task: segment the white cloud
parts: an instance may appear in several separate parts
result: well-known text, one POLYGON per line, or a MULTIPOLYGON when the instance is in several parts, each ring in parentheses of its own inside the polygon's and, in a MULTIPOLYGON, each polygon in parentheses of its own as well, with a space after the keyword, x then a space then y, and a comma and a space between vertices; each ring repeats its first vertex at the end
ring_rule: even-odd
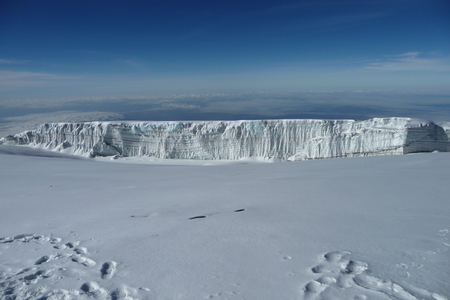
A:
POLYGON ((450 71, 450 59, 443 57, 438 57, 434 56, 428 57, 419 52, 409 52, 397 55, 396 55, 391 59, 377 61, 371 62, 364 67, 368 69, 384 71, 426 71, 443 72, 450 71))
POLYGON ((28 62, 29 61, 22 60, 18 60, 4 59, 0 58, 0 64, 20 64, 28 62))
POLYGON ((324 90, 293 91, 271 93, 265 92, 218 94, 188 94, 149 96, 82 97, 74 98, 32 99, 0 101, 0 111, 5 108, 3 112, 4 117, 0 119, 0 137, 35 128, 41 123, 58 122, 73 122, 120 119, 135 120, 179 120, 244 119, 300 118, 337 119, 366 119, 372 117, 383 117, 392 116, 415 117, 436 120, 450 120, 449 94, 444 95, 430 91, 410 90, 399 92, 372 90, 356 89, 351 92, 324 90), (22 111, 23 116, 6 115, 9 111, 13 112, 22 111), (28 114, 37 111, 46 113, 34 114, 28 114))
POLYGON ((408 53, 404 53, 396 56, 402 57, 406 57, 413 58, 417 57, 420 53, 421 52, 406 52, 408 53))

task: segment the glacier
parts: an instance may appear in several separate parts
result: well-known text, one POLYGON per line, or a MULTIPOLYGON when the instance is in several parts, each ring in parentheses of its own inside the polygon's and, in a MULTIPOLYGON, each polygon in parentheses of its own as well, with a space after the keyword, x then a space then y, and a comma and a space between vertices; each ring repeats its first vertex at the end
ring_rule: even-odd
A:
POLYGON ((27 145, 67 153, 95 157, 95 156, 148 157, 168 159, 237 160, 251 157, 267 159, 288 160, 300 160, 379 155, 392 155, 435 151, 446 152, 450 151, 450 122, 436 122, 420 119, 396 117, 398 118, 375 118, 363 121, 349 120, 328 120, 306 119, 219 121, 155 121, 141 122, 127 121, 71 123, 55 123, 43 124, 36 129, 1 138, 0 145, 27 145))

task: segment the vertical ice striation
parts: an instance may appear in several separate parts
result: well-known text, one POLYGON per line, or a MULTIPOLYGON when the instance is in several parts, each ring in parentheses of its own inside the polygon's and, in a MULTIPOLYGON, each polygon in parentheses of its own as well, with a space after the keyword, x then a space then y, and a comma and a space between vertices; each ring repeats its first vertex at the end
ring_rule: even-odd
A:
POLYGON ((248 157, 275 158, 283 160, 298 160, 341 157, 415 153, 416 152, 449 151, 450 122, 435 123, 419 119, 401 118, 375 118, 363 121, 345 120, 278 120, 171 122, 100 122, 78 123, 59 123, 45 124, 36 129, 0 139, 0 144, 9 145, 30 145, 75 154, 97 156, 108 156, 119 155, 127 157, 136 156, 144 156, 169 159, 224 159, 235 160, 248 157))

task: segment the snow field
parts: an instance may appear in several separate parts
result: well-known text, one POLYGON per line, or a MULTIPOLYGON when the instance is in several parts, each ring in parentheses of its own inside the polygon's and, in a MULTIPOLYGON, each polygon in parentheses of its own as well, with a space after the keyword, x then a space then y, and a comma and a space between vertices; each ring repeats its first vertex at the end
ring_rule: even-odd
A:
POLYGON ((34 148, 27 156, 0 154, 0 208, 0 299, 334 299, 450 299, 450 212, 448 174, 450 165, 449 154, 443 153, 341 159, 280 163, 205 165, 171 165, 108 163, 87 159, 69 159, 47 155, 33 156, 34 148))

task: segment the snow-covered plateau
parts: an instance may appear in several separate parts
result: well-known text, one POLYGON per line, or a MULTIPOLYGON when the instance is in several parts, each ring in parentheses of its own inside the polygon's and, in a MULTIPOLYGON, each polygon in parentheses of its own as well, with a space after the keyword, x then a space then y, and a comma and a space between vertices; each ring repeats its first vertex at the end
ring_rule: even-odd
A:
POLYGON ((450 150, 450 123, 407 118, 376 118, 363 121, 347 120, 280 120, 177 122, 98 122, 76 123, 52 123, 42 125, 36 129, 0 139, 0 145, 30 145, 71 154, 97 156, 150 157, 166 159, 237 160, 250 157, 263 159, 298 160, 360 156, 366 156, 439 151, 446 152, 450 150))
POLYGON ((0 300, 118 300, 122 299, 163 300, 195 300, 199 299, 230 300, 320 300, 327 299, 352 300, 450 300, 450 187, 449 183, 450 153, 434 153, 394 156, 361 157, 281 163, 244 163, 240 161, 189 161, 197 165, 173 165, 177 160, 168 160, 172 165, 114 163, 146 159, 137 157, 114 160, 107 158, 93 159, 30 147, 0 145, 0 300))

